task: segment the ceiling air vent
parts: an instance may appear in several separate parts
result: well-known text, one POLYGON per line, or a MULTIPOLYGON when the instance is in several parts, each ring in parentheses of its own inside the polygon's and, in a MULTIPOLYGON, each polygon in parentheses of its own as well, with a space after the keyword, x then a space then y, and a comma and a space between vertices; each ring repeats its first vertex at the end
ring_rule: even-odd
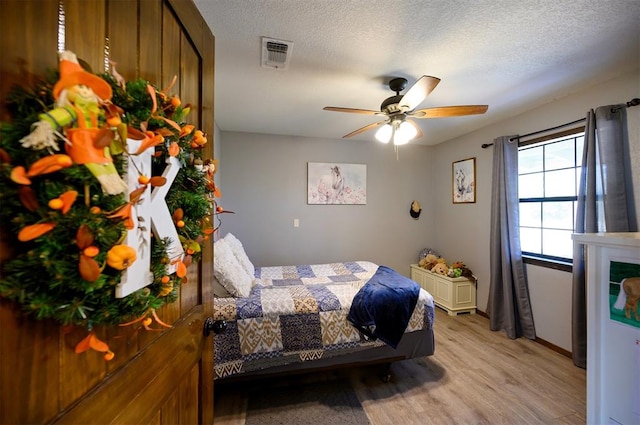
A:
POLYGON ((266 37, 262 37, 262 51, 261 66, 265 68, 269 68, 281 70, 286 70, 289 66, 291 51, 293 46, 293 42, 281 40, 278 40, 266 37))

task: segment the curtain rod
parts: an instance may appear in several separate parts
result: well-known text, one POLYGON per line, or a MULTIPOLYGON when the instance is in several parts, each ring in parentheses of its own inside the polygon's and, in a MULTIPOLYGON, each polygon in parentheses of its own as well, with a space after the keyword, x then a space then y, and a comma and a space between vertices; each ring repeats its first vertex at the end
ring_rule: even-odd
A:
MULTIPOLYGON (((577 120, 557 126, 515 137, 509 139, 509 142, 523 138, 562 128, 568 126, 584 121, 587 118, 582 118, 577 120)), ((623 105, 616 106, 611 108, 611 112, 616 112, 621 109, 640 105, 640 98, 634 98, 623 105)), ((487 144, 483 144, 480 146, 484 149, 493 145, 493 143, 489 143, 487 144)))
MULTIPOLYGON (((563 124, 553 127, 533 132, 519 136, 514 137, 507 140, 510 142, 521 139, 526 137, 535 135, 558 129, 578 123, 583 121, 587 118, 583 118, 567 123, 563 124)), ((488 144, 483 144, 480 146, 484 149, 493 145, 493 142, 488 144)))
POLYGON ((634 98, 629 101, 624 104, 626 105, 622 105, 616 106, 611 108, 611 112, 617 112, 617 111, 626 107, 631 107, 640 105, 640 98, 634 98))

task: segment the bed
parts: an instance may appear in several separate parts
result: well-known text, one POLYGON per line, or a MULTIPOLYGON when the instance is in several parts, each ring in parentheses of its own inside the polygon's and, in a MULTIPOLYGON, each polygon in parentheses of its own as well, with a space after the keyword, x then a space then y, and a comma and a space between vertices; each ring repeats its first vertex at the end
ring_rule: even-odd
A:
POLYGON ((215 380, 224 381, 239 377, 250 377, 347 365, 390 361, 433 355, 435 347, 433 331, 434 305, 432 296, 414 282, 391 269, 368 261, 339 262, 326 264, 262 267, 254 267, 248 258, 240 241, 229 233, 214 244, 214 321, 219 325, 219 331, 214 334, 215 380))

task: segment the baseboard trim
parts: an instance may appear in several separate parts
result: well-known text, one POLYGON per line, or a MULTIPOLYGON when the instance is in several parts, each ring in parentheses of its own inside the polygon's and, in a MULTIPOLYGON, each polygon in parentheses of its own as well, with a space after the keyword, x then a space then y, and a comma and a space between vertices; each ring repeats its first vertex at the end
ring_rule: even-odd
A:
MULTIPOLYGON (((560 347, 541 338, 537 337, 534 341, 556 352, 569 358, 572 358, 572 354, 571 352, 560 347)), ((479 315, 488 319, 490 318, 486 312, 480 310, 476 310, 478 315, 479 315)))

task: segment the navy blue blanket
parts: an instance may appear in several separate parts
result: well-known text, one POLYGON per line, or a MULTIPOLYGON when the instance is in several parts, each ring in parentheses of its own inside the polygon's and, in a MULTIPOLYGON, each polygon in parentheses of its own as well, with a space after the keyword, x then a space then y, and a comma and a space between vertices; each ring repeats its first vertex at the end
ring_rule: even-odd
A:
POLYGON ((417 283, 386 266, 380 266, 376 272, 357 293, 354 298, 347 319, 361 332, 372 339, 379 339, 392 347, 396 349, 406 329, 418 299, 420 287, 417 283))

